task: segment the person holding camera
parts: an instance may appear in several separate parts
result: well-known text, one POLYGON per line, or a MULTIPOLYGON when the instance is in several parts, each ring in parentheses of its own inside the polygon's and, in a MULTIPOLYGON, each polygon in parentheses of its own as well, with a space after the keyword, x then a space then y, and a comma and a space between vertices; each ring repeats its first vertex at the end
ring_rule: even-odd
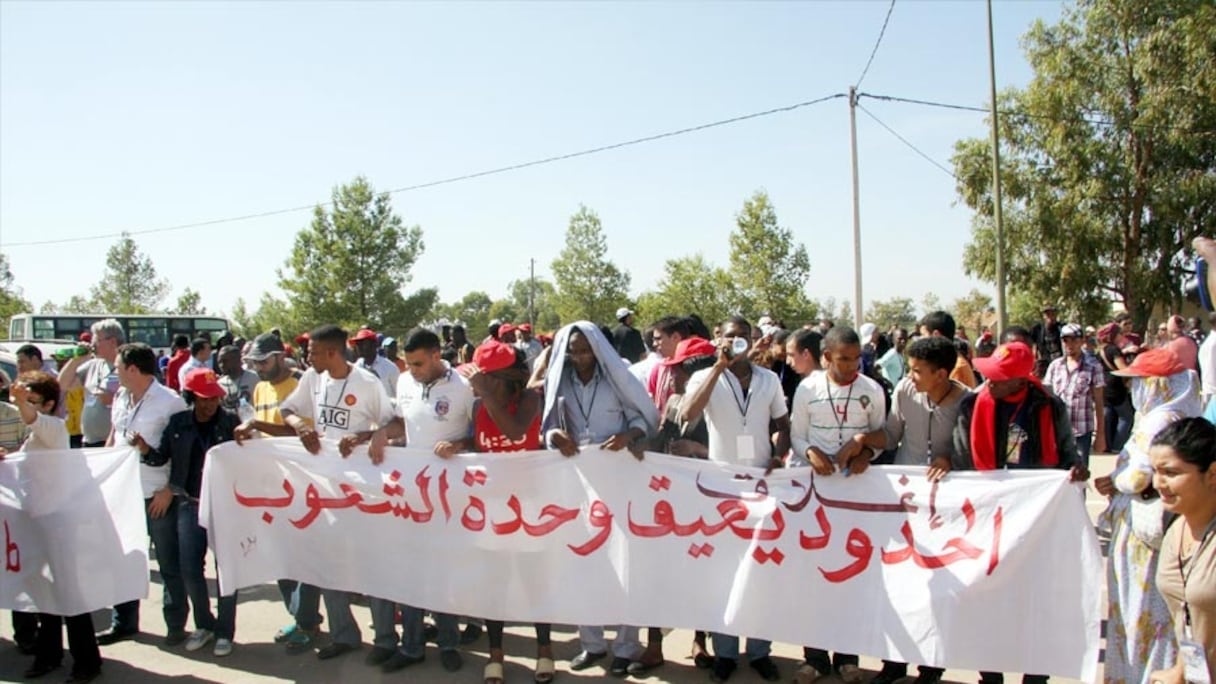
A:
MULTIPOLYGON (((155 352, 144 343, 128 343, 117 348, 115 368, 120 386, 111 406, 111 431, 105 446, 130 446, 137 452, 140 459, 140 479, 145 504, 148 530, 156 549, 156 557, 164 585, 163 613, 167 629, 165 645, 176 645, 186 639, 185 627, 187 616, 185 584, 181 575, 174 496, 169 486, 169 454, 160 450, 162 434, 171 416, 187 409, 180 395, 156 381, 157 365, 155 352)), ((115 605, 111 630, 98 636, 99 644, 106 645, 133 638, 139 631, 139 600, 115 605)))

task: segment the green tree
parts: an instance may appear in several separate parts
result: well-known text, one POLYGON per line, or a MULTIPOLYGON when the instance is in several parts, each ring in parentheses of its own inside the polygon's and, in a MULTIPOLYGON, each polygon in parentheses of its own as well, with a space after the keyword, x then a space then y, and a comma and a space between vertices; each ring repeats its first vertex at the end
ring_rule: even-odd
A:
POLYGON ((206 307, 201 305, 201 294, 187 286, 179 296, 175 307, 167 313, 179 315, 203 315, 207 314, 206 307))
POLYGON ((629 274, 620 270, 607 258, 607 243, 598 214, 581 204, 579 209, 570 219, 566 234, 564 247, 552 263, 551 267, 557 290, 555 307, 562 322, 585 320, 603 324, 614 320, 616 310, 627 303, 627 293, 630 282, 629 274))
POLYGON ((995 320, 995 310, 993 306, 991 297, 973 288, 968 294, 955 300, 950 310, 958 326, 964 326, 970 335, 975 336, 982 330, 984 326, 992 324, 995 320))
POLYGON ((433 313, 436 318, 446 318, 451 324, 463 323, 469 340, 475 342, 480 341, 487 333, 491 307, 495 303, 487 293, 480 291, 474 291, 468 293, 461 299, 453 303, 440 305, 435 308, 433 313))
POLYGON ((86 296, 80 295, 74 295, 63 305, 58 308, 58 312, 68 314, 82 314, 102 312, 106 312, 102 306, 86 296))
POLYGON ((869 308, 866 312, 865 321, 876 325, 879 330, 884 332, 893 326, 907 329, 913 327, 917 321, 916 308, 911 298, 901 297, 895 297, 888 300, 880 300, 872 301, 869 308))
POLYGON ((392 211, 389 195, 376 193, 365 178, 359 177, 351 182, 333 189, 330 209, 316 206, 311 224, 297 233, 291 253, 278 273, 280 286, 284 292, 293 317, 306 327, 327 323, 335 323, 353 329, 365 324, 377 329, 386 327, 401 328, 417 322, 398 319, 419 306, 408 306, 402 290, 410 278, 410 270, 424 249, 421 228, 404 226, 402 219, 392 211))
POLYGON ((33 305, 25 299, 20 288, 15 285, 15 278, 11 271, 7 255, 0 253, 0 319, 3 319, 3 327, 0 331, 0 339, 8 339, 9 321, 13 315, 21 313, 28 313, 33 311, 33 305))
POLYGON ((644 293, 638 299, 637 311, 639 320, 648 324, 664 316, 682 316, 694 313, 700 315, 709 327, 734 313, 736 300, 735 287, 729 274, 722 268, 713 265, 700 254, 668 260, 664 266, 664 273, 655 290, 644 293))
POLYGON ((922 315, 937 311, 942 310, 941 298, 936 294, 932 292, 926 292, 922 297, 920 304, 920 311, 922 315))
MULTIPOLYGON (((1037 301, 1056 300, 1079 320, 1100 320, 1112 299, 1125 305, 1140 328, 1156 305, 1179 308, 1179 283, 1187 263, 1184 245, 1216 230, 1216 87, 1216 4, 1193 0, 1084 0, 1066 8, 1058 25, 1036 22, 1022 40, 1034 77, 1026 88, 1003 92, 999 105, 1007 271, 1010 287, 1037 301)), ((992 226, 991 159, 987 139, 968 139, 957 142, 953 159, 960 199, 974 211, 972 238, 964 253, 964 270, 992 283, 995 277, 995 244, 992 226)))
POLYGON ((94 307, 97 313, 122 314, 144 314, 158 311, 160 303, 170 290, 169 280, 159 277, 151 258, 140 250, 130 235, 124 232, 117 243, 108 250, 106 258, 106 267, 101 280, 90 291, 90 306, 94 307))
POLYGON ((745 202, 743 208, 736 216, 736 228, 730 235, 729 273, 737 288, 737 301, 742 312, 753 319, 768 314, 794 325, 793 321, 807 321, 815 316, 814 306, 804 291, 811 267, 806 247, 795 242, 791 231, 780 226, 773 206, 765 192, 759 190, 745 202))
POLYGON ((522 322, 528 310, 529 297, 531 292, 534 317, 533 325, 537 331, 555 331, 560 327, 561 319, 557 312, 556 305, 556 289, 552 283, 542 278, 536 278, 534 288, 529 280, 525 279, 512 281, 508 286, 508 299, 514 306, 517 311, 524 312, 518 317, 522 322))

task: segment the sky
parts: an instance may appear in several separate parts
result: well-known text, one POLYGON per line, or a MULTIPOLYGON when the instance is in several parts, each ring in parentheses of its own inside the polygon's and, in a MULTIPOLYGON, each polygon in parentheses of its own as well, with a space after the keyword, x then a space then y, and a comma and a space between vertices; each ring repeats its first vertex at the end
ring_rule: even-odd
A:
MULTIPOLYGON (((334 187, 361 175, 385 191, 644 137, 841 93, 857 82, 888 11, 888 1, 736 3, 717 2, 439 3, 409 2, 44 2, 0 0, 0 246, 25 297, 36 306, 87 292, 104 272, 105 254, 117 235, 303 207, 327 201, 334 187)), ((611 259, 632 276, 632 295, 657 286, 666 260, 697 253, 726 266, 735 215, 756 190, 768 192, 781 224, 808 248, 812 266, 806 291, 815 299, 853 300, 853 235, 848 101, 840 98, 809 107, 561 162, 393 195, 393 207, 408 225, 420 225, 426 247, 404 291, 435 286, 446 303, 477 289, 502 298, 510 281, 528 277, 530 258, 543 278, 561 248, 570 215, 586 204, 602 219, 611 259)), ((993 290, 963 273, 962 252, 970 234, 970 211, 959 203, 953 179, 857 111, 864 300, 935 293, 945 304, 975 288, 993 290)), ((986 107, 989 87, 985 4, 974 0, 898 0, 860 92, 986 107)), ((197 290, 209 311, 230 311, 238 296, 254 305, 266 290, 278 295, 277 274, 310 210, 135 236, 172 288, 167 307, 185 287, 197 290)), ((863 99, 860 104, 929 156, 948 167, 955 140, 989 135, 983 114, 863 99)), ((997 88, 1024 86, 1032 76, 1018 41, 1035 20, 1058 21, 1059 1, 997 1, 993 7, 997 88)))

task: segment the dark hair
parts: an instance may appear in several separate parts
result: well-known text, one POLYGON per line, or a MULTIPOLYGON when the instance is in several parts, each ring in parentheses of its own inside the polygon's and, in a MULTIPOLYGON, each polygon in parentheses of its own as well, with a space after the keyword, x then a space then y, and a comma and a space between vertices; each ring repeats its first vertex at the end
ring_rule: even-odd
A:
POLYGON ((420 350, 433 351, 441 350, 442 344, 438 336, 432 331, 428 329, 420 327, 416 327, 407 333, 401 346, 401 350, 408 353, 420 350))
POLYGON ((345 346, 348 336, 347 332, 338 326, 333 324, 326 324, 316 328, 310 332, 310 343, 318 343, 335 345, 340 348, 345 346))
POLYGON ((48 373, 41 371, 29 371, 19 375, 18 380, 27 386, 31 392, 38 394, 44 402, 49 401, 53 402, 52 412, 58 409, 61 388, 57 380, 48 373))
POLYGON ((155 376, 158 370, 155 352, 146 344, 138 342, 122 344, 118 349, 118 362, 125 366, 134 366, 141 374, 155 376))
POLYGON ((488 332, 490 337, 494 339, 498 339, 499 335, 499 331, 501 327, 501 324, 491 324, 488 328, 488 332))
POLYGON ((667 316, 660 319, 654 323, 653 327, 661 332, 665 335, 679 334, 685 340, 692 335, 692 326, 689 319, 672 316, 667 316))
POLYGON ((184 334, 179 334, 174 337, 172 345, 173 349, 185 349, 190 347, 190 340, 188 336, 184 334))
POLYGON ((211 347, 209 340, 200 338, 193 341, 190 347, 191 355, 196 355, 205 349, 207 349, 211 347))
POLYGON ((919 326, 926 328, 930 334, 937 332, 942 336, 948 338, 953 338, 956 333, 956 324, 954 319, 949 313, 942 311, 934 311, 924 316, 919 323, 919 326))
POLYGON ((690 335, 701 337, 704 339, 711 339, 711 333, 701 317, 695 313, 688 315, 686 319, 689 325, 690 331, 690 335))
POLYGON ((969 341, 955 337, 952 342, 959 356, 970 361, 971 357, 971 351, 969 341))
POLYGON ((792 336, 796 347, 800 351, 807 351, 811 353, 814 358, 819 359, 822 355, 821 345, 824 336, 818 331, 811 329, 802 328, 794 332, 792 336))
POLYGON ((704 369, 712 367, 716 358, 712 355, 703 355, 687 358, 681 365, 684 371, 690 375, 704 369))
POLYGON ((1203 418, 1194 417, 1182 419, 1170 424, 1155 435, 1151 442, 1151 446, 1165 446, 1174 450, 1182 460, 1197 467, 1202 473, 1210 469, 1216 456, 1216 427, 1203 418))
POLYGON ((24 344, 16 350, 16 354, 34 358, 36 358, 40 363, 43 359, 42 352, 38 347, 32 344, 24 344))
POLYGON ((1021 326, 1009 326, 1004 331, 1001 337, 1002 343, 1007 343, 1016 339, 1023 341, 1029 342, 1031 338, 1030 332, 1025 328, 1021 326))
POLYGON ((641 334, 644 346, 648 353, 657 351, 654 340, 656 329, 655 325, 650 325, 642 330, 641 334))
POLYGON ((231 354, 235 354, 240 355, 241 349, 233 344, 229 344, 222 347, 221 348, 218 353, 219 357, 226 356, 231 354))
POLYGON ((847 346, 860 346, 861 342, 858 333, 850 327, 844 326, 833 326, 827 333, 823 339, 822 345, 823 349, 829 351, 838 347, 847 346))
POLYGON ((733 324, 740 327, 746 328, 749 337, 751 333, 752 327, 749 321, 741 315, 734 315, 729 317, 720 324, 723 329, 729 324, 733 324))
POLYGON ((783 329, 779 329, 772 334, 772 343, 775 345, 784 345, 790 337, 791 333, 789 330, 783 329))
POLYGON ((875 357, 880 358, 886 354, 889 350, 893 348, 893 345, 889 336, 885 334, 879 334, 878 340, 875 344, 875 357))
POLYGON ((952 371, 957 362, 958 352, 952 341, 942 337, 932 336, 928 337, 921 337, 913 341, 908 345, 906 350, 909 358, 914 358, 928 363, 936 369, 952 371))

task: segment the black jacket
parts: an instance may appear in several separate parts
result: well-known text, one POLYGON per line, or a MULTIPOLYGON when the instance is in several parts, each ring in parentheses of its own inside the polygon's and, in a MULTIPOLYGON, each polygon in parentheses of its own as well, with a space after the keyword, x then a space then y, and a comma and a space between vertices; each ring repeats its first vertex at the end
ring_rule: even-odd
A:
MULTIPOLYGON (((1076 445, 1067 408, 1061 400, 1032 385, 1029 389, 1025 405, 1015 418, 1013 414, 1014 405, 998 401, 994 424, 997 468, 1042 468, 1040 417, 1043 403, 1050 403, 1058 457, 1057 468, 1068 469, 1079 462, 1076 445), (1027 439, 1020 453, 1020 463, 1006 464, 1006 449, 1011 419, 1026 431, 1027 439)), ((971 425, 978 392, 966 394, 960 402, 960 410, 953 436, 952 466, 957 470, 975 470, 971 450, 971 425)))
POLYGON ((619 355, 630 363, 637 363, 645 354, 647 349, 640 332, 636 329, 622 323, 612 330, 612 338, 613 344, 619 355))
MULTIPOLYGON (((198 498, 199 492, 187 492, 187 483, 192 472, 196 469, 201 470, 202 464, 192 464, 195 442, 200 438, 193 408, 189 408, 170 417, 162 437, 159 450, 169 458, 170 473, 169 486, 175 495, 186 495, 198 498)), ((210 434, 201 436, 204 442, 212 446, 234 439, 234 430, 241 422, 236 413, 221 407, 215 418, 210 424, 210 434)))

